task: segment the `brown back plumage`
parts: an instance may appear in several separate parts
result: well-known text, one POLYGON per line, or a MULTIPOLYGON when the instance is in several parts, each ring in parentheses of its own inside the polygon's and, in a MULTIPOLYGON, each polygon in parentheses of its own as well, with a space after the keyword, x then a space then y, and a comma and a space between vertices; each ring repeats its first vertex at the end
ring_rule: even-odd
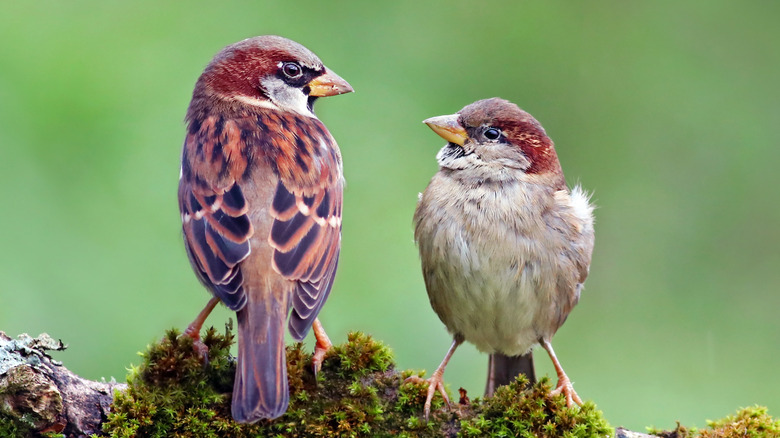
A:
POLYGON ((289 330, 295 340, 303 340, 331 290, 339 256, 343 183, 341 157, 337 144, 323 124, 305 107, 299 108, 309 95, 308 84, 328 72, 317 56, 299 44, 274 35, 248 39, 232 45, 218 53, 197 81, 187 116, 188 131, 183 150, 179 197, 187 254, 200 281, 227 306, 238 313, 239 353, 232 408, 235 421, 249 423, 282 415, 288 407, 288 394, 283 331, 289 316, 289 330), (302 67, 300 77, 284 77, 280 67, 291 61, 302 67), (263 89, 264 80, 276 89, 263 89))

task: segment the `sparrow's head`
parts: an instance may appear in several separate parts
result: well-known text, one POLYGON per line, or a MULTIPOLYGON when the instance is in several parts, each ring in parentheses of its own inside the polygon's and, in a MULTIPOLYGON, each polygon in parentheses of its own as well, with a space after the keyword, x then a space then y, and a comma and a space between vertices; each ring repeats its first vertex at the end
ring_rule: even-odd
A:
POLYGON ((352 87, 343 79, 333 72, 328 70, 317 56, 305 47, 291 40, 277 36, 260 36, 244 40, 228 46, 218 53, 206 68, 196 84, 193 96, 194 101, 200 98, 240 102, 248 105, 295 112, 303 114, 312 114, 312 106, 316 98, 352 92, 352 87))
POLYGON ((536 119, 513 103, 499 98, 491 98, 474 102, 455 114, 429 118, 424 121, 432 130, 449 142, 436 156, 442 167, 454 170, 473 169, 496 174, 515 168, 527 175, 537 175, 541 177, 553 177, 557 184, 563 179, 560 164, 553 143, 541 125, 536 119))

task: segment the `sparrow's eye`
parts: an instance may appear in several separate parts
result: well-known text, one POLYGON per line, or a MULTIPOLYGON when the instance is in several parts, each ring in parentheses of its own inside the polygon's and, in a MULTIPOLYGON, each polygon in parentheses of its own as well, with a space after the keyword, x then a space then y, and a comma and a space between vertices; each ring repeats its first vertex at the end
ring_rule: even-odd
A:
POLYGON ((288 62, 283 64, 282 71, 284 75, 291 79, 296 79, 301 77, 303 73, 303 69, 296 63, 292 62, 288 62))
POLYGON ((494 128, 488 128, 484 133, 485 138, 489 140, 495 140, 499 138, 500 136, 500 132, 498 129, 494 128))

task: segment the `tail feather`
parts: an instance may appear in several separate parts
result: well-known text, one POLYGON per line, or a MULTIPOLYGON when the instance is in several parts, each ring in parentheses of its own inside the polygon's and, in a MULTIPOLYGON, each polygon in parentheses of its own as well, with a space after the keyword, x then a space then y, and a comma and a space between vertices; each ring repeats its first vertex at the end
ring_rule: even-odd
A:
POLYGON ((485 393, 486 396, 492 396, 496 388, 513 382, 518 375, 522 373, 528 378, 530 385, 536 382, 535 372, 533 363, 532 352, 529 352, 523 355, 515 356, 506 356, 499 353, 489 354, 488 375, 485 393))
POLYGON ((250 301, 237 314, 239 338, 238 359, 232 402, 232 416, 238 423, 254 423, 262 419, 275 419, 286 412, 289 400, 284 334, 286 315, 286 306, 277 304, 268 307, 266 302, 257 303, 250 301))

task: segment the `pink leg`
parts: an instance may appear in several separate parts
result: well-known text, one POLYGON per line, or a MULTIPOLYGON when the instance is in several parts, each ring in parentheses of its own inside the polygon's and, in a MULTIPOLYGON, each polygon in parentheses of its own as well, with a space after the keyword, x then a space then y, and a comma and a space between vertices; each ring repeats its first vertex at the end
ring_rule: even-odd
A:
POLYGON ((333 346, 322 325, 318 318, 315 318, 312 327, 316 340, 315 351, 312 360, 315 376, 320 370, 326 354, 333 346))
POLYGON ((443 384, 443 375, 446 367, 457 347, 464 341, 456 337, 453 341, 445 357, 439 366, 434 372, 429 379, 423 379, 418 376, 412 376, 407 378, 405 382, 420 383, 424 383, 428 385, 428 389, 426 401, 424 407, 424 417, 427 421, 429 417, 433 395, 438 391, 442 396, 447 406, 449 407, 450 403, 443 384))
POLYGON ((183 332, 183 336, 187 336, 193 339, 193 345, 195 349, 201 356, 207 360, 208 349, 200 339, 200 331, 208 316, 219 302, 219 298, 212 297, 204 308, 195 319, 183 332))
POLYGON ((575 403, 581 406, 583 402, 575 391, 571 382, 565 373, 553 350, 551 343, 546 340, 542 340, 541 343, 542 347, 547 351, 551 359, 552 360, 558 376, 558 382, 555 389, 551 391, 551 395, 563 394, 565 397, 567 406, 571 407, 575 403))

